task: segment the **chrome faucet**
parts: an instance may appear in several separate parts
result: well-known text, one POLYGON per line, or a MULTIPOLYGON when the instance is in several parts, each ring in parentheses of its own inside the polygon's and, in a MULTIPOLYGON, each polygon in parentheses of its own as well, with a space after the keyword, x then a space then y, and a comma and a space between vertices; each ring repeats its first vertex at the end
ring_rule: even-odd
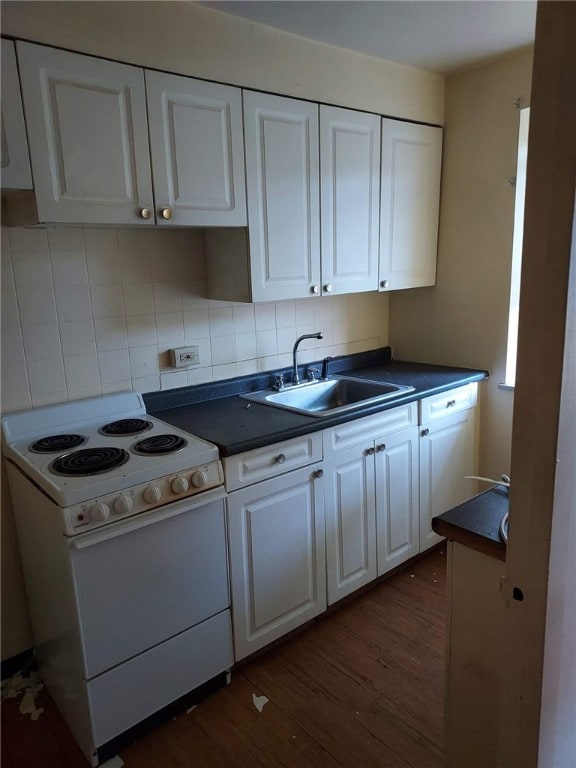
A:
POLYGON ((304 340, 312 338, 319 339, 323 338, 323 332, 317 332, 312 334, 305 334, 297 338, 293 348, 293 357, 292 380, 292 384, 299 384, 300 382, 297 365, 297 352, 299 344, 304 340))

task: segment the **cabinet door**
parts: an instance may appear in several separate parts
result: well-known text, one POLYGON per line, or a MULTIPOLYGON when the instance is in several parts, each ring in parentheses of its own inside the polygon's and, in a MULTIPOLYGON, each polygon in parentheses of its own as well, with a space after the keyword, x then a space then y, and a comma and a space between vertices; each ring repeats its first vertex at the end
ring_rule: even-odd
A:
POLYGON ((316 464, 231 493, 227 498, 235 653, 236 660, 243 658, 326 610, 326 598, 324 508, 323 480, 314 476, 322 465, 316 464))
POLYGON ((17 49, 39 219, 44 222, 149 225, 154 223, 146 108, 143 70, 114 62, 31 44, 17 42, 17 49), (150 218, 142 218, 143 209, 150 213, 150 218))
POLYGON ((359 446, 333 455, 324 460, 325 478, 327 587, 329 604, 333 603, 376 578, 376 525, 373 445, 368 449, 359 446))
POLYGON ((419 485, 418 428, 414 427, 376 441, 375 467, 376 483, 376 502, 378 561, 378 577, 417 554, 419 550, 419 485))
POLYGON ((307 297, 320 292, 319 179, 318 136, 318 105, 267 94, 244 91, 244 119, 252 297, 252 301, 277 300, 307 297))
POLYGON ((466 480, 464 476, 476 474, 475 425, 475 409, 468 410, 439 420, 429 427, 421 427, 420 448, 420 551, 423 551, 443 539, 439 535, 433 532, 431 526, 432 518, 443 513, 476 494, 476 485, 474 480, 466 480))
POLYGON ((152 163, 158 223, 179 226, 246 226, 246 213, 241 89, 146 70, 146 86, 152 163), (170 219, 165 219, 162 212, 169 208, 170 219))
POLYGON ((436 266, 441 160, 442 128, 413 124, 383 118, 382 128, 380 247, 380 290, 392 290, 433 285, 436 280, 436 266))
POLYGON ((3 189, 32 189, 32 181, 26 133, 14 44, 8 40, 2 40, 1 49, 1 97, 2 101, 1 118, 1 181, 3 189))
POLYGON ((322 293, 346 293, 377 290, 378 278, 380 167, 380 116, 333 107, 320 106, 321 207, 322 293))

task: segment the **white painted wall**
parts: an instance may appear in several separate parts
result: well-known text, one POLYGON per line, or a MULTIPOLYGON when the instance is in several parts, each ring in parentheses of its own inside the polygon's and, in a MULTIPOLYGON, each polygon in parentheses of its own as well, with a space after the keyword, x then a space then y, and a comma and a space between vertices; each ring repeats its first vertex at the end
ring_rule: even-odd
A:
POLYGON ((491 378, 482 387, 480 454, 480 474, 498 477, 509 470, 513 400, 513 392, 497 389, 504 378, 515 191, 507 179, 515 175, 519 114, 513 101, 521 96, 523 106, 529 105, 532 61, 532 50, 524 50, 514 55, 447 78, 437 284, 430 288, 393 292, 390 301, 390 339, 396 358, 489 369, 491 378))
POLYGON ((126 62, 277 93, 426 122, 441 123, 443 118, 444 82, 440 76, 305 39, 188 2, 104 2, 3 2, 2 7, 2 34, 60 46, 126 62))

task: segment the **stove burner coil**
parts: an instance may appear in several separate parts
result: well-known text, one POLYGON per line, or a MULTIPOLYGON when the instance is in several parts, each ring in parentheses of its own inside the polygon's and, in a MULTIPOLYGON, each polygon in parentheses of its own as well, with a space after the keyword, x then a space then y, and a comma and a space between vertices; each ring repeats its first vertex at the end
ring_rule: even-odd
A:
POLYGON ((143 419, 133 418, 122 419, 104 425, 99 431, 103 435, 123 436, 130 435, 134 435, 152 428, 153 424, 149 421, 143 419))
POLYGON ((103 447, 82 449, 59 457, 52 462, 49 468, 53 474, 65 476, 89 476, 104 473, 122 465, 129 460, 129 454, 124 450, 114 447, 103 447))
POLYGON ((76 434, 58 434, 44 437, 34 442, 29 448, 30 451, 36 453, 50 453, 55 452, 59 453, 63 451, 70 450, 86 443, 86 437, 76 434))
POLYGON ((163 434, 161 435, 154 435, 136 442, 132 447, 132 451, 139 455, 157 455, 169 453, 181 450, 188 444, 186 440, 179 436, 171 434, 163 434))

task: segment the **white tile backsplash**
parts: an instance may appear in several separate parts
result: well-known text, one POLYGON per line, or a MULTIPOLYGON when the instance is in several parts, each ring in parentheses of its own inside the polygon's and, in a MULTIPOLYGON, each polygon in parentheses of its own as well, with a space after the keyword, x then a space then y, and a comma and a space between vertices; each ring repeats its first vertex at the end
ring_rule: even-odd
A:
MULTIPOLYGON (((89 286, 79 285, 66 285, 62 286, 56 286, 56 302, 58 310, 58 318, 60 322, 91 319, 93 315, 93 304, 90 291, 89 286)), ((100 286, 95 286, 95 288, 100 288, 100 286)), ((23 316, 21 321, 24 322, 23 316)))
POLYGON ((59 328, 56 322, 36 325, 27 325, 22 327, 22 333, 25 357, 26 360, 48 360, 58 358, 62 356, 62 352, 59 328))
POLYGON ((324 340, 304 342, 298 360, 303 363, 323 357, 378 347, 388 343, 388 296, 372 293, 257 304, 234 303, 207 299, 203 232, 199 230, 155 230, 55 228, 36 230, 2 228, 2 410, 17 410, 134 388, 143 392, 194 385, 291 365, 291 350, 297 335, 323 330, 324 340), (168 349, 185 345, 198 345, 201 364, 180 370, 170 368, 168 349))

